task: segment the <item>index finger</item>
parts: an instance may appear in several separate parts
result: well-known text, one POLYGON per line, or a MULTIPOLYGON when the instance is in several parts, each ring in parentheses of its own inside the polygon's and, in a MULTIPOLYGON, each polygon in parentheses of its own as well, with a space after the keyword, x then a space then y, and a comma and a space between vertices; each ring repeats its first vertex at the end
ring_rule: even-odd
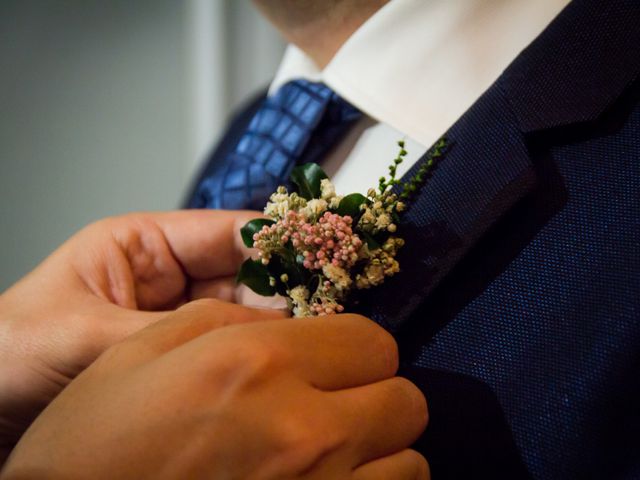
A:
MULTIPOLYGON (((398 352, 396 343, 392 336, 373 321, 357 315, 343 314, 318 317, 296 318, 240 325, 216 333, 216 340, 222 344, 229 346, 241 338, 244 345, 251 345, 254 350, 262 350, 277 359, 276 363, 285 365, 289 371, 293 370, 299 378, 316 388, 325 391, 333 391, 365 385, 392 377, 396 373, 398 366, 398 352), (241 330, 241 337, 236 337, 241 330)), ((204 349, 214 351, 205 335, 202 339, 204 349)))
POLYGON ((299 323, 301 330, 307 321, 310 327, 301 335, 297 336, 296 348, 298 356, 301 360, 298 364, 301 375, 305 377, 316 387, 322 390, 333 391, 365 385, 387 379, 395 375, 398 369, 399 362, 397 345, 390 333, 368 318, 351 314, 342 314, 300 319, 292 319, 287 321, 299 323))
MULTIPOLYGON (((157 321, 127 338, 119 344, 119 349, 126 348, 135 354, 129 357, 127 366, 133 363, 138 364, 161 355, 208 333, 230 326, 254 322, 269 321, 283 318, 287 315, 282 310, 266 309, 256 309, 212 299, 202 299, 185 304, 173 312, 167 312, 163 319, 157 321)), ((120 359, 120 365, 124 365, 124 361, 120 359)))

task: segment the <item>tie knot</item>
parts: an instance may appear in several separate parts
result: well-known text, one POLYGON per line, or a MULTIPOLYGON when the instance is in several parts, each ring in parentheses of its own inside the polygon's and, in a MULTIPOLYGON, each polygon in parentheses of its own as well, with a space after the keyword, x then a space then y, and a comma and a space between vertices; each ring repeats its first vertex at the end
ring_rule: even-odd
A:
POLYGON ((322 83, 300 79, 289 82, 280 87, 271 98, 274 105, 305 123, 311 128, 315 128, 321 120, 335 123, 357 119, 362 113, 342 98, 329 87, 322 83))
POLYGON ((261 209, 279 184, 287 185, 290 172, 296 164, 307 162, 320 162, 325 154, 360 116, 360 112, 325 85, 304 80, 295 80, 287 83, 266 99, 249 123, 247 129, 238 142, 235 148, 218 168, 200 184, 198 207, 239 209, 244 208, 261 209))

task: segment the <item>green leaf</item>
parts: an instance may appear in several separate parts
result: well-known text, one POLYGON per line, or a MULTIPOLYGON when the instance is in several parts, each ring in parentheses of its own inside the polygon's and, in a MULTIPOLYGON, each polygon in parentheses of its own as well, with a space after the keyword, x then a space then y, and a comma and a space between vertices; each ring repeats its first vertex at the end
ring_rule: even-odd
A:
POLYGON ((247 247, 252 248, 254 242, 253 235, 261 230, 263 226, 267 225, 271 225, 275 223, 272 219, 261 218, 259 219, 255 219, 250 221, 241 228, 241 235, 243 242, 247 247))
POLYGON ((370 250, 374 250, 382 247, 381 246, 381 245, 372 235, 367 232, 363 231, 357 231, 357 234, 362 237, 363 237, 366 242, 368 247, 370 250))
POLYGON ((302 273, 295 263, 295 257, 288 258, 278 255, 273 255, 268 266, 269 271, 276 280, 276 290, 282 295, 286 295, 287 288, 293 288, 303 283, 304 278, 302 273), (281 275, 286 274, 288 278, 287 282, 281 282, 281 275))
POLYGON ((367 201, 366 197, 359 193, 352 193, 342 198, 336 211, 336 213, 342 216, 348 215, 351 216, 354 221, 361 215, 360 206, 367 201))
POLYGON ((271 286, 269 280, 270 275, 266 266, 261 263, 261 261, 248 258, 241 266, 236 278, 237 283, 243 283, 249 287, 252 290, 262 296, 273 296, 276 292, 275 287, 271 286))
POLYGON ((294 168, 291 174, 291 181, 297 186, 299 195, 308 200, 320 197, 321 190, 320 188, 321 180, 328 178, 325 172, 316 163, 307 163, 294 168))
POLYGON ((320 275, 316 274, 317 275, 312 275, 309 279, 307 283, 307 289, 313 294, 317 289, 320 283, 320 275))

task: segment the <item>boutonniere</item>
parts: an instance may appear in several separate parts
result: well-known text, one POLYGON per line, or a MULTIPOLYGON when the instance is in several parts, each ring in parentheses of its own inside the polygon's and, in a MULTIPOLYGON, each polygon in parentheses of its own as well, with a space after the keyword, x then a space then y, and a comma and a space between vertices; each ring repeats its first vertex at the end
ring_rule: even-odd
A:
POLYGON ((388 177, 380 177, 377 188, 370 188, 365 194, 357 193, 339 196, 324 171, 314 162, 296 167, 290 176, 295 191, 290 192, 281 185, 271 196, 264 210, 266 217, 250 221, 240 230, 245 246, 257 249, 258 259, 247 259, 241 267, 236 280, 263 296, 281 295, 286 298, 289 309, 295 317, 302 317, 340 313, 352 302, 354 292, 379 286, 389 277, 401 272, 396 256, 403 243, 401 227, 402 216, 409 206, 413 195, 423 186, 437 158, 442 156, 447 146, 447 141, 443 138, 436 143, 415 175, 405 182, 396 178, 396 171, 407 153, 404 142, 398 141, 399 151, 389 168, 388 177))

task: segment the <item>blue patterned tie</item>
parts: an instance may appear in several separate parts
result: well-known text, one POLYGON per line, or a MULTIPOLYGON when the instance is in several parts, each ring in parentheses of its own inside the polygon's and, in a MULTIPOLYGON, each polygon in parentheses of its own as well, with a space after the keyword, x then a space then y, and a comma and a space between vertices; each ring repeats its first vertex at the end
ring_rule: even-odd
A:
POLYGON ((302 80, 295 80, 284 85, 273 95, 268 97, 255 115, 235 148, 210 175, 204 178, 198 187, 193 208, 239 209, 262 209, 270 195, 280 185, 288 185, 290 172, 297 163, 320 162, 324 155, 345 134, 347 130, 361 115, 359 111, 342 99, 325 85, 302 80))

